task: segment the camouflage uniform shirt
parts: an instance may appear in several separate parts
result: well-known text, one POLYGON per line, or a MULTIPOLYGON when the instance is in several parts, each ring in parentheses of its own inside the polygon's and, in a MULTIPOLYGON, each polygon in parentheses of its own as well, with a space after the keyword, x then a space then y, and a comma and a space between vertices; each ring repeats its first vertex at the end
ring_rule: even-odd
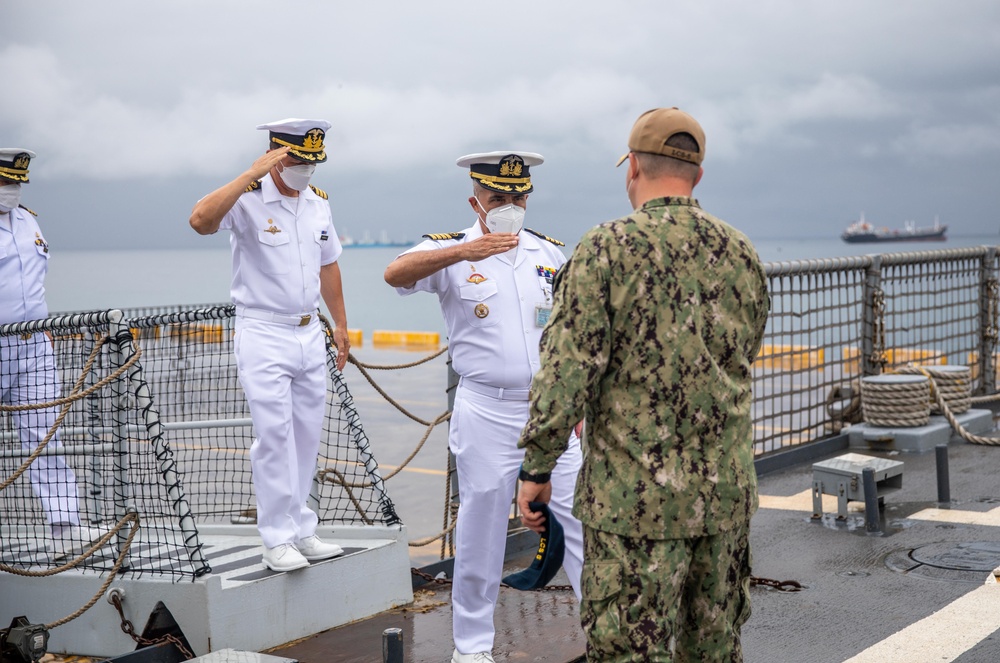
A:
POLYGON ((541 367, 533 381, 530 418, 518 445, 526 449, 523 469, 534 474, 550 471, 566 444, 566 431, 586 415, 585 456, 577 486, 574 513, 588 527, 621 535, 663 539, 716 535, 748 521, 757 506, 756 474, 753 466, 751 365, 761 343, 769 305, 764 270, 748 237, 704 211, 692 197, 652 199, 629 216, 597 226, 586 233, 555 280, 554 309, 541 341, 541 367))

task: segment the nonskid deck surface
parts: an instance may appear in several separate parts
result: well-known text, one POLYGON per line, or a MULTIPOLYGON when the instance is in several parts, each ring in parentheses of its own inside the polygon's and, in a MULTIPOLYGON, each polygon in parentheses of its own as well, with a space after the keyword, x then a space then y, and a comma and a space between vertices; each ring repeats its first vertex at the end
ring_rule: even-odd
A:
MULTIPOLYGON (((753 612, 742 633, 745 663, 883 663, 933 661, 984 663, 1000 662, 1000 584, 984 584, 1000 561, 1000 448, 953 441, 947 450, 951 503, 939 505, 936 453, 886 453, 846 448, 801 465, 759 477, 761 507, 752 521, 753 575, 761 579, 794 580, 805 586, 800 592, 782 592, 760 584, 751 589, 753 612), (837 521, 837 497, 825 495, 823 518, 812 519, 812 464, 849 452, 904 461, 902 488, 885 497, 879 533, 865 533, 863 503, 851 502, 847 521, 837 521)), ((450 587, 426 585, 415 592, 415 606, 393 610, 274 649, 270 653, 307 663, 380 661, 382 630, 395 626, 403 630, 405 663, 442 663, 452 652, 450 587)), ((496 662, 544 661, 569 662, 578 660, 586 650, 576 603, 571 591, 525 592, 502 588, 496 609, 496 662)), ((522 556, 506 564, 513 571, 529 563, 522 556)), ((552 582, 565 583, 562 573, 552 582)))

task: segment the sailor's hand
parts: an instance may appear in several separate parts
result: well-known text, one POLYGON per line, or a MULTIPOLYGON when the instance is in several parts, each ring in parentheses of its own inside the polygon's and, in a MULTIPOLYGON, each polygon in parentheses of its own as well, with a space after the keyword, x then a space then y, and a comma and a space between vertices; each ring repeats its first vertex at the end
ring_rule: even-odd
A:
POLYGON ((489 233, 463 245, 466 252, 466 260, 471 261, 481 260, 491 256, 503 253, 516 247, 518 243, 518 235, 510 233, 489 233))
POLYGON ((281 161, 291 148, 287 145, 280 148, 268 151, 262 155, 252 164, 247 173, 255 181, 260 179, 272 169, 277 163, 281 161))
POLYGON ((338 370, 342 371, 347 362, 350 346, 350 342, 347 328, 335 327, 333 331, 333 339, 337 349, 336 366, 338 370))
POLYGON ((541 534, 544 530, 545 517, 539 512, 532 512, 529 506, 529 502, 537 502, 550 503, 552 488, 551 482, 539 483, 528 481, 522 481, 518 492, 517 503, 521 516, 522 523, 531 530, 541 534))

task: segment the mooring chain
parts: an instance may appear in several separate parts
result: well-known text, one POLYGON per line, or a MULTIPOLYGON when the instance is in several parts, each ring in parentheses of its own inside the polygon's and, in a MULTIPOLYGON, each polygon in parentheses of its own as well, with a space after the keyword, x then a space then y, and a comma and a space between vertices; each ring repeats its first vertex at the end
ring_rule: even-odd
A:
POLYGON ((110 600, 116 609, 121 619, 121 630, 131 638, 138 644, 148 646, 161 644, 165 642, 172 642, 185 658, 184 660, 190 660, 195 658, 194 654, 188 649, 178 637, 168 633, 156 638, 149 639, 136 634, 134 626, 130 620, 126 618, 124 614, 120 596, 117 592, 111 595, 110 600))
POLYGON ((989 279, 985 285, 987 293, 986 302, 986 310, 987 328, 983 331, 984 338, 992 343, 995 349, 997 341, 1000 340, 1000 282, 996 279, 989 279))
POLYGON ((0 485, 0 491, 4 490, 27 470, 34 461, 44 450, 68 414, 73 403, 94 393, 122 375, 126 371, 141 357, 141 349, 133 342, 135 352, 123 365, 107 376, 86 389, 80 390, 85 379, 91 370, 101 347, 109 341, 109 337, 103 337, 96 341, 89 357, 77 381, 71 391, 70 395, 50 402, 16 405, 0 405, 0 412, 13 411, 24 411, 42 409, 63 405, 62 409, 48 432, 18 469, 0 485))
POLYGON ((872 364, 877 364, 884 368, 887 362, 887 358, 885 352, 885 294, 880 288, 874 288, 872 295, 873 325, 873 345, 872 354, 870 360, 872 364))
MULTIPOLYGON (((438 578, 431 575, 418 569, 411 567, 411 574, 424 579, 428 582, 440 585, 452 585, 452 579, 444 577, 438 578)), ((570 591, 573 589, 571 585, 547 585, 543 587, 533 590, 519 590, 522 591, 570 591)), ((511 586, 501 582, 500 586, 504 588, 512 588, 511 586)))
POLYGON ((771 579, 752 576, 750 578, 750 586, 766 586, 780 591, 789 592, 795 592, 800 591, 805 588, 798 581, 792 580, 779 581, 771 579))

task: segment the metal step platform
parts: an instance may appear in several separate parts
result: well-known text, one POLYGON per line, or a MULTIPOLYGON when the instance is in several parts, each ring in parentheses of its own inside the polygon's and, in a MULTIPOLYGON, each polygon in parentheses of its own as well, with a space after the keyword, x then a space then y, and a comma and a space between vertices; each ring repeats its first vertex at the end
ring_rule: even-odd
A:
MULTIPOLYGON (((413 594, 405 526, 325 526, 316 531, 322 539, 340 545, 346 553, 336 558, 312 563, 309 567, 288 573, 274 573, 261 565, 262 546, 254 525, 201 525, 198 530, 212 571, 204 576, 179 582, 148 571, 119 573, 102 599, 78 618, 51 630, 47 651, 108 658, 137 648, 137 643, 121 629, 121 618, 107 594, 119 591, 124 614, 139 634, 159 602, 170 612, 197 656, 227 648, 262 651, 411 602, 413 594)), ((53 577, 34 578, 7 574, 0 575, 0 622, 6 623, 18 615, 26 615, 32 623, 50 623, 69 615, 91 599, 107 576, 89 570, 70 570, 53 577)), ((143 546, 141 530, 133 545, 143 546)))

